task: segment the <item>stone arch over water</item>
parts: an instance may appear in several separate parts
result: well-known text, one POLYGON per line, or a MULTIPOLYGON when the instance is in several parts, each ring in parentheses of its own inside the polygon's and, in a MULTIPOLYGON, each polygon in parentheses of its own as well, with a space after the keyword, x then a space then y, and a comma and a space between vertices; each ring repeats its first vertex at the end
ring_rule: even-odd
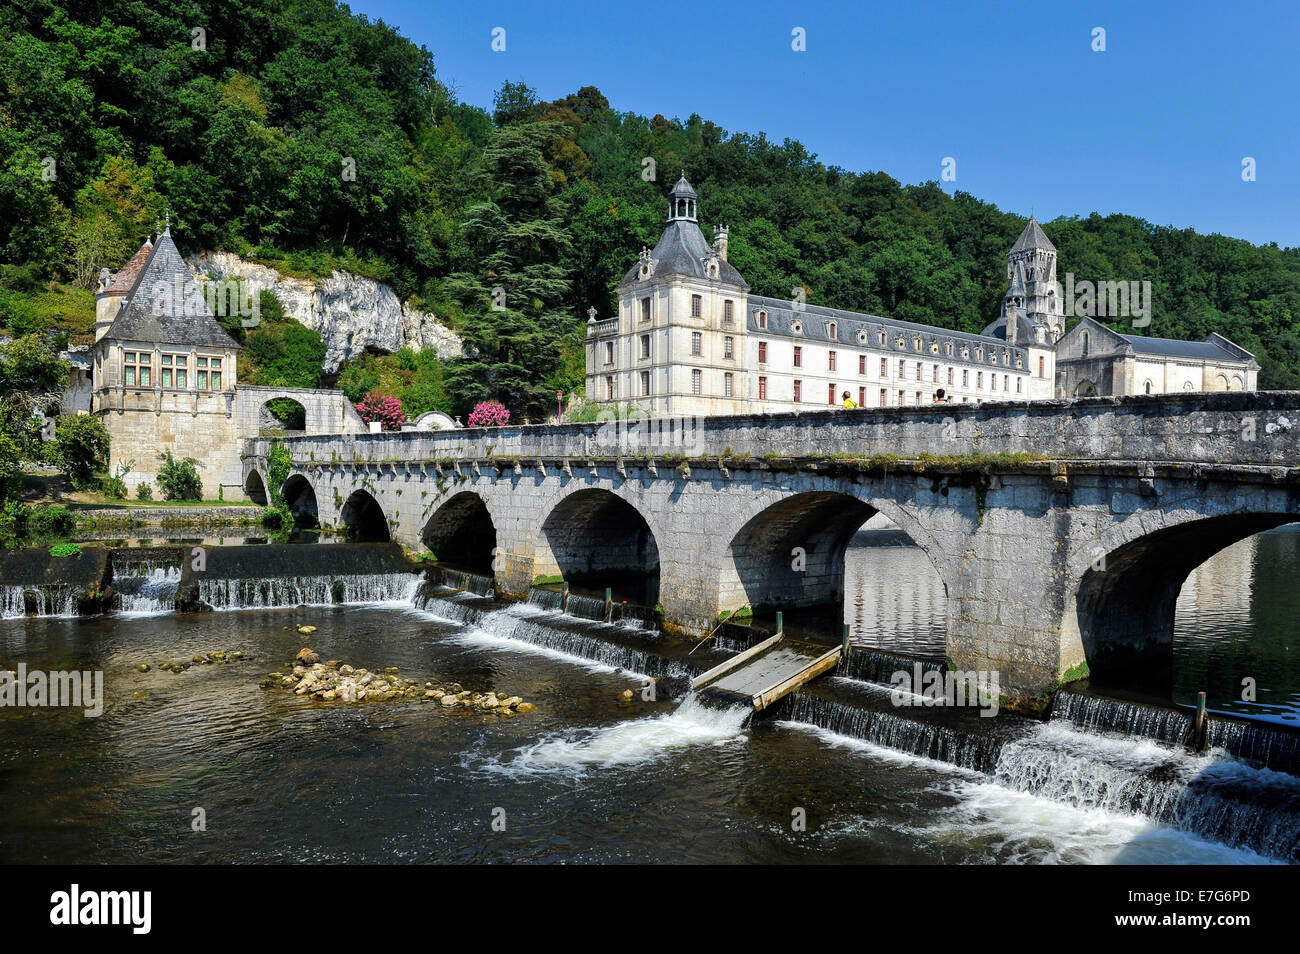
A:
POLYGON ((292 474, 285 481, 281 489, 281 494, 285 504, 294 516, 295 522, 301 525, 316 525, 319 520, 318 500, 315 490, 307 478, 300 474, 292 474))
POLYGON ((1300 521, 1300 496, 1280 489, 1260 496, 1253 507, 1226 512, 1227 507, 1207 508, 1202 513, 1175 502, 1161 510, 1135 514, 1071 557, 1070 574, 1077 584, 1068 592, 1063 627, 1063 642, 1077 640, 1092 678, 1104 684, 1131 686, 1161 694, 1170 689, 1173 675, 1173 638, 1178 597, 1191 572, 1225 548, 1260 533, 1300 521))
POLYGON ((556 574, 571 582, 606 585, 613 579, 639 577, 646 579, 647 600, 657 601, 658 577, 660 566, 659 548, 648 522, 632 504, 608 489, 585 488, 565 496, 548 513, 538 533, 534 569, 540 577, 556 574))
POLYGON ((367 490, 357 489, 349 496, 340 511, 339 523, 349 536, 361 541, 376 541, 387 542, 391 537, 387 519, 382 508, 375 498, 367 490))
POLYGON ((497 546, 497 534, 494 522, 483 498, 473 491, 463 491, 453 496, 436 509, 425 524, 421 534, 421 540, 440 562, 446 562, 486 571, 492 570, 494 552, 497 546))
POLYGON ((263 478, 257 470, 253 469, 249 471, 244 483, 244 492, 248 499, 257 505, 266 506, 269 502, 269 496, 263 478))

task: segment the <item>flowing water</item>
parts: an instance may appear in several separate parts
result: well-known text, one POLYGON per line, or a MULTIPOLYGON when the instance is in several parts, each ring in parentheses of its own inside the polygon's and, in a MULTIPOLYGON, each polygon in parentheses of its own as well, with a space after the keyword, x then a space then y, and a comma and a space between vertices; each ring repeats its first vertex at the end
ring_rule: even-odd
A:
MULTIPOLYGON (((602 601, 573 595, 564 614, 557 593, 535 590, 529 603, 503 604, 492 597, 490 580, 465 574, 346 573, 204 581, 199 594, 220 612, 172 613, 179 567, 145 559, 116 567, 117 615, 77 619, 54 613, 0 621, 0 668, 103 670, 107 697, 102 717, 85 719, 79 709, 0 708, 0 771, 7 807, 0 819, 0 862, 254 861, 369 862, 395 861, 1025 863, 1293 863, 1300 860, 1300 795, 1293 734, 1228 719, 1212 721, 1207 754, 1189 751, 1185 711, 1064 692, 1047 723, 939 707, 897 707, 884 683, 897 657, 858 649, 839 671, 783 701, 769 718, 665 690, 752 640, 730 631, 697 652, 662 635, 633 610, 604 623, 602 601), (348 705, 323 703, 257 685, 265 672, 282 668, 305 642, 326 659, 525 697, 538 711, 505 720, 417 701, 348 705), (246 660, 167 673, 158 664, 218 650, 240 650, 246 660), (194 809, 203 808, 207 831, 191 830, 194 809), (295 630, 304 623, 318 628, 306 639, 295 630)), ((933 595, 903 546, 851 551, 849 616, 858 646, 934 657, 933 595)), ((1258 537, 1250 553, 1252 596, 1233 605, 1243 633, 1299 538, 1285 533, 1258 537)), ((1199 634, 1179 633, 1179 665, 1194 673, 1218 652, 1203 608, 1199 634)), ((1282 664, 1267 684, 1270 716, 1294 711, 1295 691, 1282 664)), ((1256 650, 1272 659, 1291 660, 1280 623, 1256 650)), ((1200 575, 1197 594, 1213 589, 1209 574, 1200 575)))

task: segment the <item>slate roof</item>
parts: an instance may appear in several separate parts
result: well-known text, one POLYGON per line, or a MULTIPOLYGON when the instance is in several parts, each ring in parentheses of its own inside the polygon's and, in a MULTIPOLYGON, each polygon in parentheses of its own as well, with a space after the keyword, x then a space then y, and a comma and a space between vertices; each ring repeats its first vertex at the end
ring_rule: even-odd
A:
POLYGON ((1199 360, 1228 361, 1243 363, 1245 359, 1223 347, 1210 339, 1203 341, 1191 341, 1122 334, 1118 333, 1133 349, 1135 353, 1165 357, 1199 360))
POLYGON ((134 256, 114 275, 106 291, 112 293, 128 293, 135 284, 139 274, 153 249, 153 243, 149 238, 144 243, 134 256))
POLYGON ((669 198, 680 198, 699 199, 693 188, 686 179, 683 172, 672 190, 669 194, 669 198))
POLYGON ((748 331, 763 336, 781 336, 827 342, 836 341, 844 346, 896 352, 900 355, 933 360, 929 347, 931 342, 952 340, 958 349, 951 358, 940 352, 944 362, 965 362, 983 367, 992 365, 988 353, 1008 351, 1012 359, 1028 355, 1024 347, 1007 345, 1005 341, 993 337, 943 329, 928 325, 811 304, 806 304, 801 312, 795 312, 790 300, 749 295, 748 331), (767 311, 768 325, 759 329, 755 315, 758 310, 767 311), (832 320, 837 323, 837 338, 831 339, 825 323, 832 320), (917 334, 923 336, 923 351, 913 349, 913 340, 917 334), (962 360, 959 349, 963 344, 970 345, 970 357, 962 360), (983 361, 975 359, 975 350, 982 346, 987 353, 983 361), (882 349, 877 336, 882 329, 886 332, 886 344, 882 349), (898 348, 895 340, 900 332, 905 338, 904 348, 898 348), (800 332, 793 332, 791 323, 798 319, 802 327, 800 332), (859 331, 867 331, 867 341, 859 341, 859 331))
MULTIPOLYGON (((647 282, 666 275, 679 275, 711 281, 705 273, 704 260, 714 254, 711 246, 704 236, 698 224, 693 221, 679 219, 669 222, 650 256, 656 261, 654 274, 647 282)), ((720 259, 718 280, 748 289, 748 285, 735 267, 728 262, 720 259)), ((633 284, 639 281, 639 262, 627 272, 619 286, 633 284)))
POLYGON ((1012 248, 1011 253, 1037 249, 1056 251, 1056 247, 1047 237, 1032 214, 1029 222, 1012 248))
POLYGON ((147 257, 129 294, 105 335, 106 339, 236 349, 240 347, 219 325, 209 310, 198 284, 175 245, 168 230, 163 233, 147 257))

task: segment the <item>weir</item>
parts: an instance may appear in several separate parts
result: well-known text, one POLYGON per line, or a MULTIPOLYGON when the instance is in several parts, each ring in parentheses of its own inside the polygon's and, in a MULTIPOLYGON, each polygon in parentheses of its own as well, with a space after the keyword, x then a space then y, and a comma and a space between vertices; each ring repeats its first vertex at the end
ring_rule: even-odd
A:
POLYGON ((827 650, 824 646, 790 639, 778 633, 698 676, 692 682, 692 689, 707 697, 732 704, 750 703, 756 712, 761 711, 818 676, 836 667, 842 654, 839 647, 827 650))

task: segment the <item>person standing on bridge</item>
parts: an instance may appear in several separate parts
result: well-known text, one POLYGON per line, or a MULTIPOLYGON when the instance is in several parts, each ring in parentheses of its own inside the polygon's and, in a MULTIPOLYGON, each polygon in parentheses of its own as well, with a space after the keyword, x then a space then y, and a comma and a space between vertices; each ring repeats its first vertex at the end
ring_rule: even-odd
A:
POLYGON ((851 397, 850 392, 846 390, 843 393, 843 407, 846 409, 856 409, 860 406, 851 397))

